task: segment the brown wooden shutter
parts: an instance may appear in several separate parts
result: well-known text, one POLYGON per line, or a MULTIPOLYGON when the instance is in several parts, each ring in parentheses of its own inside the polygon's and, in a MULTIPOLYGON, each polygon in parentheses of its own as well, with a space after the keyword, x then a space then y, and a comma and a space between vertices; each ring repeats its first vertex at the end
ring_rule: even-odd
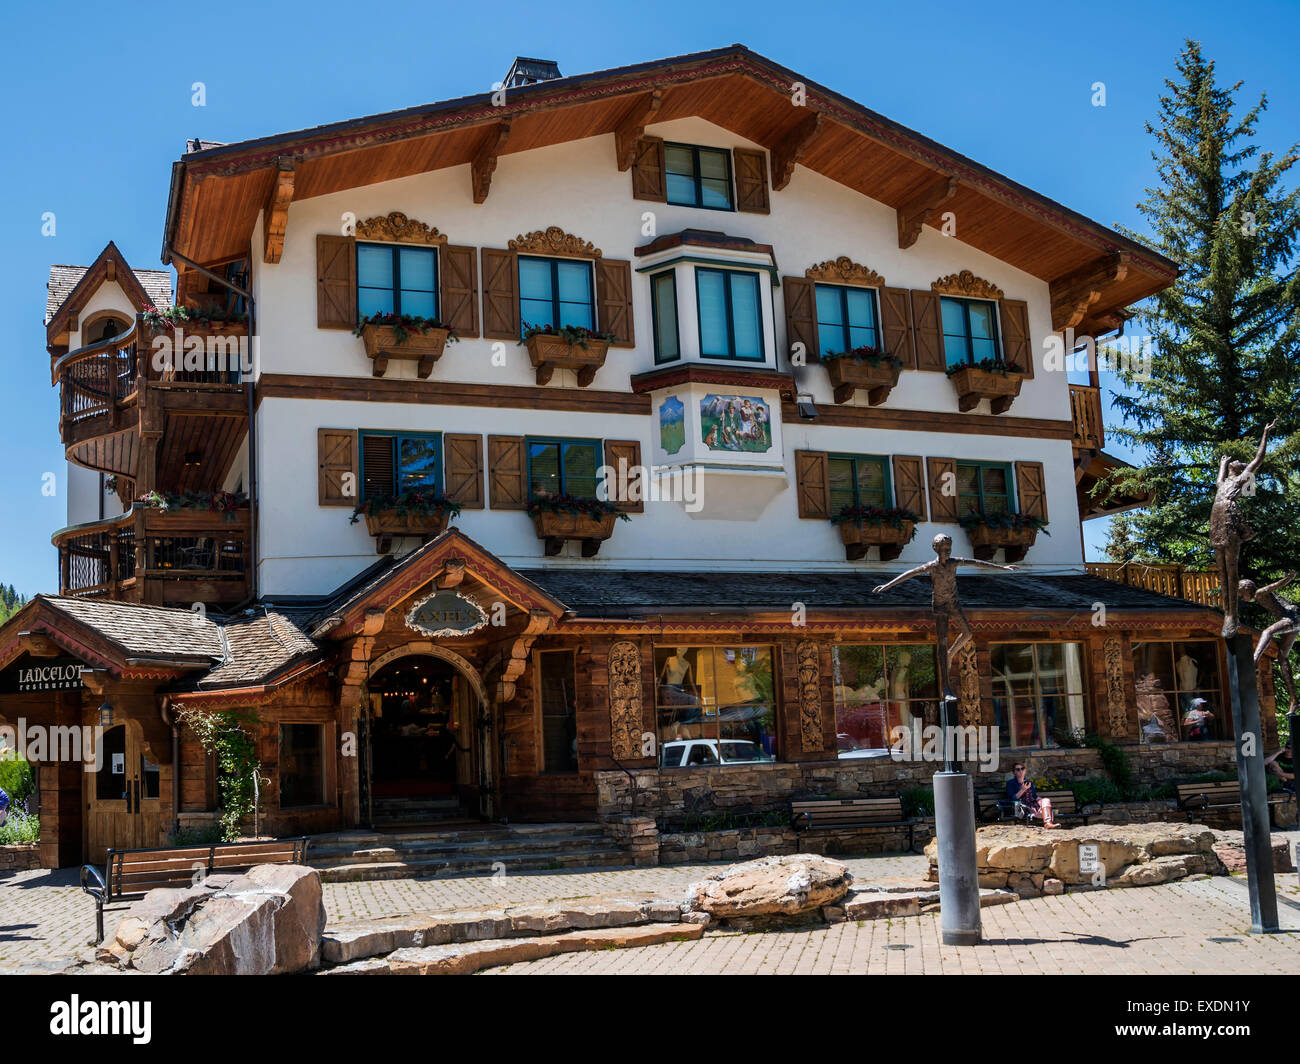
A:
MULTIPOLYGON (((614 472, 615 479, 608 486, 612 496, 613 492, 620 483, 617 478, 621 460, 627 468, 627 484, 630 488, 635 486, 635 493, 639 496, 645 487, 640 471, 641 467, 641 446, 639 441, 631 440, 606 440, 604 444, 604 461, 614 472)), ((644 499, 640 497, 633 501, 626 501, 615 498, 621 510, 631 513, 640 513, 644 511, 644 499)))
POLYGON ((926 520, 926 491, 922 457, 916 456, 894 455, 893 460, 893 477, 894 505, 899 508, 907 509, 916 513, 920 521, 926 520))
POLYGON ((911 294, 913 342, 915 346, 916 369, 926 371, 946 371, 947 365, 943 345, 940 299, 937 293, 927 290, 913 290, 911 294))
POLYGON ((1000 320, 1005 363, 1030 378, 1034 375, 1033 349, 1030 340, 1027 303, 1022 300, 1005 300, 1000 300, 1000 320))
POLYGON ((735 148, 733 152, 736 188, 736 207, 740 211, 766 214, 770 212, 765 152, 761 150, 735 148))
POLYGON ((362 498, 381 498, 396 494, 396 472, 394 462, 394 442, 391 435, 362 435, 362 488, 362 498))
POLYGON ((907 289, 886 287, 879 289, 882 343, 886 353, 901 360, 905 368, 915 368, 916 363, 915 350, 912 338, 910 297, 907 289))
POLYGON ((446 497, 460 504, 463 509, 483 509, 485 504, 483 482, 483 445, 482 436, 478 434, 456 434, 448 433, 443 436, 444 454, 444 493, 446 497))
POLYGON ((1017 489, 1017 508, 1019 513, 1040 518, 1044 521, 1048 520, 1045 486, 1044 465, 1040 462, 1015 462, 1017 489))
POLYGON ((666 178, 663 138, 653 137, 642 137, 637 143, 634 163, 631 168, 634 199, 666 202, 666 178))
POLYGON ((526 509, 528 500, 524 437, 488 435, 488 477, 490 492, 490 508, 495 509, 520 510, 526 509))
POLYGON ((318 504, 322 506, 355 507, 358 501, 357 492, 356 431, 351 430, 320 428, 318 432, 318 504))
POLYGON ((958 516, 958 487, 956 479, 956 462, 954 458, 938 457, 928 457, 926 461, 928 472, 930 519, 936 522, 956 523, 958 516), (949 484, 952 494, 944 494, 945 479, 949 484))
POLYGON ((480 335, 478 305, 478 264, 477 249, 473 247, 444 245, 439 252, 440 277, 440 316, 443 323, 462 338, 476 338, 480 335))
POLYGON ((318 328, 353 328, 356 323, 355 239, 351 237, 317 234, 318 308, 318 328))
POLYGON ((796 487, 799 517, 829 519, 830 511, 828 456, 826 452, 819 452, 795 450, 796 487))
POLYGON ((483 278, 483 337, 491 339, 518 340, 522 334, 517 289, 517 257, 514 251, 484 248, 481 253, 483 278))
POLYGON ((792 355, 795 343, 803 343, 806 357, 809 361, 817 360, 820 356, 816 316, 815 287, 813 282, 805 278, 782 277, 785 307, 788 344, 792 355))
POLYGON ((598 332, 614 333, 618 338, 611 346, 620 347, 635 347, 632 293, 632 276, 630 260, 609 260, 601 258, 595 261, 598 332))

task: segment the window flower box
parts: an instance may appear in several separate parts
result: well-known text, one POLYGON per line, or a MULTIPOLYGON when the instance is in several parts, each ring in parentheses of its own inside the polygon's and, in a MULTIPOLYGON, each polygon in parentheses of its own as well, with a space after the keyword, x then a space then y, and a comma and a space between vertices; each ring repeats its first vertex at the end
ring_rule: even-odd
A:
POLYGON ((991 411, 996 414, 1004 413, 1019 394, 1024 376, 1003 364, 986 360, 978 364, 955 367, 947 372, 958 395, 960 411, 966 412, 972 409, 982 400, 989 399, 991 411))
POLYGON ((972 512, 958 520, 968 534, 975 558, 986 561, 992 560, 997 550, 1003 549, 1007 563, 1020 562, 1035 543, 1039 530, 1048 535, 1046 523, 1037 517, 1021 514, 984 514, 972 512))
POLYGON ((449 340, 454 342, 455 338, 451 330, 432 320, 391 315, 375 315, 359 324, 355 333, 362 338, 367 356, 372 360, 372 374, 377 377, 385 376, 390 359, 416 362, 417 377, 427 380, 434 365, 442 355, 449 340))
POLYGON ((565 328, 558 331, 528 327, 523 341, 527 348, 530 360, 536 371, 536 383, 540 386, 549 383, 556 368, 571 369, 577 371, 577 385, 585 388, 591 384, 597 370, 603 366, 613 337, 594 333, 582 328, 565 328))
POLYGON ((878 546, 881 561, 895 560, 902 550, 915 536, 915 523, 920 518, 913 512, 902 508, 884 509, 868 506, 846 506, 832 521, 838 528, 845 550, 846 560, 855 561, 864 558, 869 547, 878 546))
POLYGON ((616 521, 629 519, 628 515, 609 503, 592 499, 571 499, 563 496, 533 500, 527 511, 532 518, 537 535, 543 542, 546 556, 558 555, 567 540, 578 540, 582 543, 581 552, 583 557, 592 557, 598 553, 601 543, 611 537, 616 521))
POLYGON ((412 491, 402 495, 368 500, 357 507, 352 516, 353 524, 364 517, 368 534, 376 538, 377 554, 387 554, 391 548, 392 537, 418 536, 425 540, 433 538, 445 531, 450 519, 460 512, 459 505, 443 497, 430 493, 412 491))
POLYGON ((867 390, 869 405, 876 406, 885 402, 892 389, 898 382, 902 366, 900 360, 884 354, 873 348, 860 348, 848 352, 827 356, 822 359, 826 366, 834 391, 834 403, 839 404, 849 403, 858 388, 867 390))

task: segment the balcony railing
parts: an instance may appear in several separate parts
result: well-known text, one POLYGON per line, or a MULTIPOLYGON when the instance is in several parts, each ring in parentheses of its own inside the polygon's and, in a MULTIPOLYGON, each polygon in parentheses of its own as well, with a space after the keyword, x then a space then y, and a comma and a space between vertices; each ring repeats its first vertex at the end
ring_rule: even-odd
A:
POLYGON ((1180 565, 1128 563, 1090 563, 1085 563, 1085 570, 1088 574, 1119 583, 1133 586, 1217 608, 1221 606, 1220 597, 1220 581, 1217 573, 1186 569, 1180 565))
POLYGON ((248 597, 251 541, 249 513, 246 509, 225 514, 196 511, 167 512, 138 506, 119 517, 61 530, 52 539, 59 552, 60 594, 78 597, 100 597, 155 604, 234 603, 248 597))
POLYGON ((1076 385, 1069 385, 1073 431, 1073 445, 1076 450, 1101 450, 1104 445, 1104 430, 1102 418, 1102 407, 1099 387, 1076 385))

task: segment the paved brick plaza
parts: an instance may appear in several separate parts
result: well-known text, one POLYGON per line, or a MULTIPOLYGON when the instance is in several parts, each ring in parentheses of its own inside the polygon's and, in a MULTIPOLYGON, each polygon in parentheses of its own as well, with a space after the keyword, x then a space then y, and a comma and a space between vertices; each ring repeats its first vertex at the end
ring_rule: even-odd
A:
MULTIPOLYGON (((566 955, 495 970, 511 974, 858 973, 910 974, 953 973, 1049 974, 1087 972, 1106 974, 1167 973, 1300 973, 1300 894, 1295 873, 1278 876, 1281 923, 1287 934, 1250 937, 1247 886, 1242 875, 1151 887, 1040 898, 983 910, 986 944, 967 950, 940 946, 938 914, 839 925, 813 931, 753 934, 712 932, 696 942, 566 955)), ((325 884, 325 900, 330 923, 406 913, 555 899, 626 890, 678 891, 701 874, 706 865, 467 878, 325 884)), ((0 969, 78 949, 93 933, 93 905, 77 888, 75 871, 14 873, 0 878, 0 969)), ((922 856, 904 855, 845 860, 857 877, 916 876, 925 870, 922 856)))

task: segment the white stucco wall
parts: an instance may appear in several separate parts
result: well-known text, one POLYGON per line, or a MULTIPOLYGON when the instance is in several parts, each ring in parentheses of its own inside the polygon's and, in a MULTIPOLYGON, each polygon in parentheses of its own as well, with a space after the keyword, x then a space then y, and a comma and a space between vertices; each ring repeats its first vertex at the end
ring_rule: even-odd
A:
MULTIPOLYGON (((798 166, 788 188, 771 194, 770 215, 709 211, 633 200, 630 175, 616 170, 611 136, 501 157, 485 204, 473 205, 466 166, 292 203, 282 261, 271 267, 254 258, 254 285, 258 311, 257 372, 369 379, 372 369, 359 340, 346 331, 316 329, 316 234, 341 232, 346 211, 361 219, 399 210, 444 232, 452 244, 503 248, 519 234, 554 225, 594 243, 608 258, 632 259, 636 348, 611 350, 591 389, 627 393, 631 376, 654 368, 649 278, 636 272, 635 248, 650 241, 643 230, 650 211, 657 236, 689 228, 718 230, 773 246, 780 274, 801 276, 807 267, 844 254, 881 273, 889 285, 923 290, 942 275, 968 269, 1027 303, 1039 366, 1007 416, 1069 420, 1067 376, 1042 370, 1041 342, 1051 334, 1048 284, 961 243, 942 234, 927 228, 912 249, 898 249, 895 211, 798 166)), ((843 428, 802 422, 775 427, 789 484, 753 522, 724 521, 687 515, 677 503, 647 503, 646 512, 619 526, 595 559, 544 558, 529 519, 522 512, 466 511, 457 522, 461 529, 514 566, 826 569, 892 569, 930 557, 929 540, 941 527, 927 522, 899 561, 846 563, 839 537, 829 522, 800 520, 795 512, 793 452, 799 449, 1045 462, 1051 536, 1040 536, 1024 564, 1041 568, 1077 565, 1082 560, 1070 441, 940 432, 843 428)), ((646 462, 656 453, 658 393, 653 415, 641 416, 378 402, 264 399, 258 411, 259 586, 266 595, 315 594, 334 588, 376 559, 373 542, 345 510, 317 506, 316 431, 320 427, 550 435, 640 440, 646 462)), ((492 366, 494 341, 471 339, 448 346, 431 380, 509 386, 535 385, 525 348, 506 342, 504 366, 492 366)), ((884 408, 958 415, 956 394, 943 374, 905 371, 884 408)), ((755 146, 699 119, 653 125, 648 131, 668 139, 721 147, 755 146)), ((802 371, 800 382, 823 410, 834 406, 825 370, 814 365, 802 371)), ((788 368, 782 293, 772 288, 774 341, 780 369, 788 368)), ((414 365, 392 362, 388 378, 415 378, 414 365)), ((970 549, 960 529, 948 527, 961 554, 970 549)), ((571 373, 557 370, 551 386, 575 384, 571 373)), ((694 315, 682 313, 682 333, 694 330, 694 315)))

